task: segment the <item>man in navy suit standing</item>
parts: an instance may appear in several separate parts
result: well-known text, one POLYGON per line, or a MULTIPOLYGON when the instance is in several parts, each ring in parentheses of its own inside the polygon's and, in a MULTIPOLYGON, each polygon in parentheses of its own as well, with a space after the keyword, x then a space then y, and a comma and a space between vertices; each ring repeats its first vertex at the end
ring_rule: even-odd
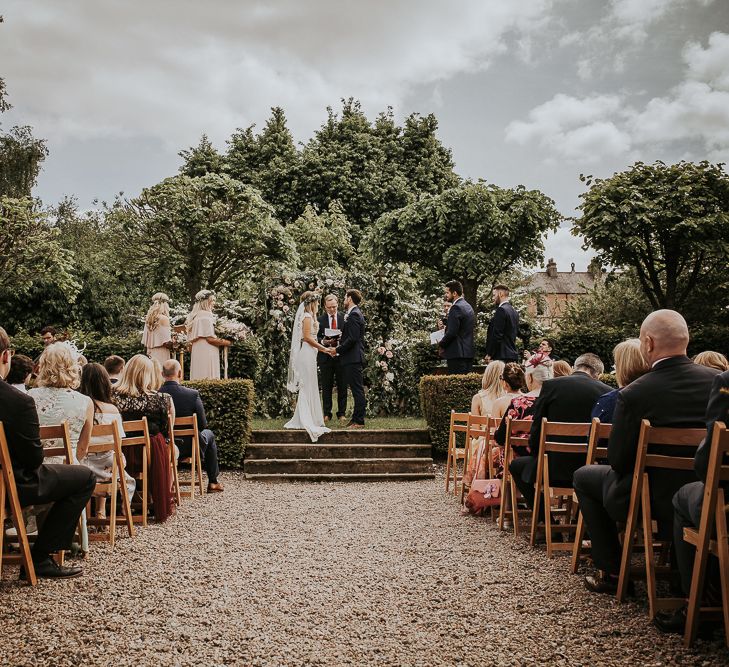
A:
MULTIPOLYGON (((333 389, 336 383, 337 393, 337 417, 340 421, 345 419, 347 404, 347 387, 344 380, 343 369, 340 359, 324 353, 320 352, 317 355, 317 362, 320 369, 323 410, 325 423, 332 419, 333 389)), ((319 317, 319 327, 317 336, 319 343, 327 347, 336 347, 339 336, 331 338, 325 336, 326 329, 341 331, 344 324, 344 313, 338 311, 338 298, 333 294, 329 294, 324 301, 325 313, 319 317)))
POLYGON ((496 309, 487 330, 486 361, 497 360, 507 363, 519 361, 516 346, 516 339, 519 328, 519 315, 509 302, 509 288, 504 285, 498 285, 493 288, 493 299, 496 309))
POLYGON ((346 312, 342 334, 339 344, 336 348, 336 354, 342 367, 343 374, 346 385, 351 389, 354 401, 354 408, 351 420, 347 427, 352 429, 364 427, 366 402, 364 391, 363 374, 363 368, 365 361, 364 345, 365 325, 364 318, 359 308, 362 298, 361 293, 355 289, 351 289, 346 292, 344 303, 346 312))
POLYGON ((439 343, 440 355, 447 360, 448 374, 467 374, 473 369, 475 315, 472 307, 463 297, 463 288, 461 283, 457 281, 449 281, 445 287, 445 299, 452 304, 448 314, 445 334, 439 343))

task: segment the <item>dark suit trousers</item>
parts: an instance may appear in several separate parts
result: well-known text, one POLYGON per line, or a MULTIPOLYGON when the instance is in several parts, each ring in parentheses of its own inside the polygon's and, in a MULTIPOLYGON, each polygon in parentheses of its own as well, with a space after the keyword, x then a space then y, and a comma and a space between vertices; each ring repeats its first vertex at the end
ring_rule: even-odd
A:
MULTIPOLYGON (((533 509, 535 497, 535 486, 537 474, 537 457, 533 456, 519 456, 513 460, 509 468, 514 480, 514 482, 530 508, 533 509)), ((569 487, 573 484, 571 480, 560 479, 552 469, 550 465, 550 482, 552 486, 558 486, 569 487)), ((543 503, 540 506, 540 520, 544 515, 544 508, 543 503)))
POLYGON ((365 416, 366 402, 364 390, 362 367, 361 363, 354 364, 346 364, 342 366, 343 375, 346 386, 351 390, 354 401, 354 408, 351 420, 353 423, 365 425, 365 416))
MULTIPOLYGON (((200 452, 203 466, 207 474, 209 484, 213 484, 218 482, 219 468, 217 446, 214 434, 211 429, 203 429, 199 434, 200 452)), ((192 443, 191 439, 184 438, 177 441, 180 459, 189 458, 192 452, 192 443)))
POLYGON ((342 417, 346 415, 347 403, 347 387, 345 383, 343 369, 341 365, 338 361, 333 360, 320 365, 323 412, 325 417, 332 418, 333 390, 336 383, 337 393, 337 417, 342 417))
POLYGON ((39 471, 41 479, 39 487, 28 487, 20 484, 18 488, 21 506, 53 504, 39 528, 37 539, 32 547, 32 557, 35 563, 47 558, 51 552, 70 549, 72 541, 81 513, 91 497, 96 485, 95 477, 89 468, 82 465, 44 464, 39 471))
POLYGON ((471 372, 473 368, 473 358, 453 358, 451 359, 447 359, 448 374, 467 374, 471 372))

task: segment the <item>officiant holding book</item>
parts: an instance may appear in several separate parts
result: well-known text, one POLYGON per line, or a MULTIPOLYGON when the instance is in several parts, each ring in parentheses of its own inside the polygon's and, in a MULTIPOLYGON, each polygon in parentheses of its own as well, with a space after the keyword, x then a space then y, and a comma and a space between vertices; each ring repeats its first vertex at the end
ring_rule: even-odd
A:
MULTIPOLYGON (((341 421, 346 420, 347 392, 342 366, 339 358, 319 352, 316 359, 320 369, 323 410, 325 423, 332 419, 333 395, 333 389, 336 383, 337 393, 337 418, 341 421)), ((326 297, 324 302, 325 312, 319 319, 318 342, 326 347, 336 347, 341 336, 341 332, 344 322, 344 314, 338 310, 338 299, 335 295, 331 294, 326 297)))

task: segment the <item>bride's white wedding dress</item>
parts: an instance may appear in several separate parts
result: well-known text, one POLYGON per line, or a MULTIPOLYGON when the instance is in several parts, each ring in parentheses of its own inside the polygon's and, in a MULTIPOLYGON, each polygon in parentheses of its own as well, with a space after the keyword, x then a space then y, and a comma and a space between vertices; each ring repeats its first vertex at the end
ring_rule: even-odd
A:
POLYGON ((288 387, 290 391, 298 391, 298 398, 294 415, 292 419, 283 426, 287 429, 305 429, 310 437, 312 442, 316 442, 320 436, 331 431, 324 424, 323 412, 320 400, 317 371, 317 350, 303 340, 302 332, 304 319, 311 319, 311 334, 315 337, 318 330, 318 323, 309 312, 305 312, 301 306, 295 320, 290 358, 288 387))

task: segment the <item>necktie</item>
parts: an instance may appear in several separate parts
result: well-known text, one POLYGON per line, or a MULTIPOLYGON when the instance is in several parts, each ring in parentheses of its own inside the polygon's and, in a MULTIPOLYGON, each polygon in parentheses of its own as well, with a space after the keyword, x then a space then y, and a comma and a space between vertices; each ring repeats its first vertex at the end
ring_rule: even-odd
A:
POLYGON ((332 324, 331 328, 336 330, 337 326, 336 325, 336 315, 333 315, 332 318, 332 324))

